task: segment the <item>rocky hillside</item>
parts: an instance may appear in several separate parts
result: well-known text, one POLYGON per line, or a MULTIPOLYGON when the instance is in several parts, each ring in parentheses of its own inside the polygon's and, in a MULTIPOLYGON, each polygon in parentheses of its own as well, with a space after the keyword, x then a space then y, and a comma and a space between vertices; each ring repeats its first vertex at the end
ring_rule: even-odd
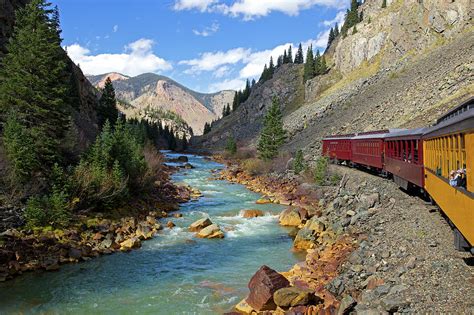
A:
POLYGON ((431 123, 441 114, 474 94, 474 29, 470 1, 422 1, 409 0, 387 1, 387 8, 381 8, 381 1, 368 0, 359 8, 365 19, 357 25, 357 33, 350 29, 345 38, 337 38, 325 55, 331 71, 308 81, 301 89, 302 81, 300 75, 298 84, 292 79, 302 66, 291 65, 280 69, 273 79, 256 88, 247 102, 238 110, 215 125, 212 132, 197 141, 208 147, 212 145, 220 146, 231 133, 244 144, 255 145, 262 117, 270 103, 254 96, 261 94, 274 94, 281 98, 285 111, 284 124, 290 135, 285 151, 293 152, 300 148, 304 150, 307 159, 312 159, 320 154, 320 140, 324 135, 382 128, 413 127, 423 126, 431 123))
POLYGON ((235 91, 223 91, 211 94, 204 94, 193 91, 166 77, 150 73, 143 74, 135 77, 130 77, 115 73, 87 77, 95 87, 102 87, 108 76, 112 80, 117 93, 117 97, 130 105, 122 110, 130 117, 144 117, 145 111, 162 111, 175 113, 185 121, 193 130, 196 135, 202 135, 204 124, 217 119, 221 116, 223 107, 232 103, 235 91))

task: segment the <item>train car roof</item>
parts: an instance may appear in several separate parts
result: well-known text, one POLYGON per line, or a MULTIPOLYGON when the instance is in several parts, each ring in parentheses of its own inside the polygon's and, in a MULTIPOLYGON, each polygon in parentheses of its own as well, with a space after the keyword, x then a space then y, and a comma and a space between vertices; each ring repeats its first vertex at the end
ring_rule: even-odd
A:
POLYGON ((389 130, 385 130, 378 132, 374 132, 360 133, 355 136, 352 138, 353 140, 372 139, 383 139, 388 137, 393 133, 407 130, 405 129, 387 129, 389 130))
POLYGON ((428 129, 425 127, 421 128, 411 129, 406 129, 392 132, 385 137, 387 139, 403 137, 418 136, 422 136, 425 132, 428 129))
POLYGON ((350 139, 356 135, 357 134, 346 134, 344 135, 339 135, 327 136, 322 139, 323 140, 345 140, 350 139))
POLYGON ((437 120, 436 124, 440 124, 441 122, 446 121, 471 109, 474 108, 474 96, 473 96, 451 110, 442 116, 437 120))
POLYGON ((473 106, 447 119, 443 120, 439 123, 433 126, 428 128, 423 135, 423 138, 429 138, 436 137, 453 133, 462 132, 470 129, 474 129, 474 106, 473 106))

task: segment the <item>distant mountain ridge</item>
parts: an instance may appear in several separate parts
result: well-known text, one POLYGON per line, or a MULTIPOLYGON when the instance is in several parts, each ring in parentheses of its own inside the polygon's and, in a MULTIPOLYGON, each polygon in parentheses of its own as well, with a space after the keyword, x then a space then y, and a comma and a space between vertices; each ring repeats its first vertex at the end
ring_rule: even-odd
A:
POLYGON ((215 93, 207 94, 194 91, 167 77, 151 73, 147 73, 132 77, 113 72, 100 75, 88 76, 89 81, 95 86, 99 88, 103 87, 105 80, 109 77, 112 81, 116 91, 117 98, 129 104, 123 111, 130 117, 140 117, 145 110, 154 109, 159 109, 172 112, 182 117, 193 130, 196 135, 202 134, 204 123, 211 122, 221 117, 223 108, 225 106, 232 103, 235 91, 228 90, 215 93))

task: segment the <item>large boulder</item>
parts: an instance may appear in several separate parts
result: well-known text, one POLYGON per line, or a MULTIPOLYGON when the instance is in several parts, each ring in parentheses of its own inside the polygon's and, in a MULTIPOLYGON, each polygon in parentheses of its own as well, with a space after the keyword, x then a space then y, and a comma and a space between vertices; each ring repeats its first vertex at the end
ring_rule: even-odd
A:
POLYGON ((252 218, 264 216, 264 212, 260 210, 254 209, 250 209, 252 210, 242 210, 241 212, 241 216, 244 218, 252 218))
POLYGON ((206 238, 210 239, 217 238, 224 238, 224 234, 220 228, 217 224, 211 224, 211 225, 204 228, 198 232, 196 236, 200 238, 206 238))
POLYGON ((303 305, 308 305, 316 301, 316 297, 311 291, 303 289, 296 287, 286 287, 288 288, 283 288, 276 291, 273 296, 275 304, 280 307, 284 309, 291 307, 303 305))
POLYGON ((203 218, 201 219, 196 221, 189 226, 189 231, 192 232, 198 232, 205 228, 206 227, 212 225, 212 221, 208 218, 203 218))
POLYGON ((279 220, 280 225, 285 226, 298 226, 302 223, 302 219, 300 213, 297 208, 291 207, 290 207, 280 213, 279 220))
POLYGON ((378 202, 379 204, 380 197, 379 193, 376 192, 368 195, 361 195, 359 198, 361 206, 362 206, 367 209, 374 207, 378 202))
POLYGON ((125 241, 120 243, 120 250, 123 251, 129 251, 132 249, 140 248, 141 247, 141 243, 139 238, 137 237, 132 237, 132 238, 125 240, 125 241))
POLYGON ((325 231, 325 227, 324 223, 322 223, 318 217, 312 217, 311 219, 306 222, 304 228, 314 231, 315 234, 319 234, 325 231))
POLYGON ((315 235, 314 231, 311 230, 307 228, 303 228, 298 231, 298 232, 295 238, 293 246, 296 249, 304 250, 314 248, 317 239, 315 235))
POLYGON ((273 298, 274 293, 278 290, 290 286, 289 281, 282 275, 265 265, 264 265, 253 275, 248 285, 250 292, 245 301, 256 311, 273 310, 277 308, 273 298))

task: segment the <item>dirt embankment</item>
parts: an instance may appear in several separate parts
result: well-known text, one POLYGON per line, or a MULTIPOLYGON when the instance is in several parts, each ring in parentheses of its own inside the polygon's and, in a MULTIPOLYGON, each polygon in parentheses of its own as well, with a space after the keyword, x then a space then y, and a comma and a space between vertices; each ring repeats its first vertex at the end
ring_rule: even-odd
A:
MULTIPOLYGON (((397 312, 422 313, 430 312, 459 313, 470 313, 474 311, 474 303, 468 298, 474 291, 474 275, 473 260, 471 254, 458 252, 454 249, 451 229, 438 209, 417 196, 413 196, 401 190, 390 180, 358 170, 340 166, 331 166, 331 171, 342 175, 341 183, 334 187, 318 187, 308 183, 299 184, 297 179, 261 177, 253 178, 234 165, 222 174, 222 178, 243 184, 252 190, 267 194, 268 200, 293 205, 280 215, 280 224, 294 227, 294 248, 308 252, 305 261, 297 264, 290 271, 281 273, 289 280, 291 290, 285 289, 274 295, 276 307, 270 314, 292 314, 297 311, 307 314, 315 314, 323 309, 327 311, 388 313, 397 312), (286 291, 309 292, 318 298, 305 300, 306 304, 286 305, 280 296, 286 291)), ((248 314, 256 310, 255 305, 250 306, 245 300, 237 305, 237 311, 248 314)), ((251 293, 258 288, 251 282, 249 287, 252 297, 251 302, 255 304, 255 296, 251 293)))

